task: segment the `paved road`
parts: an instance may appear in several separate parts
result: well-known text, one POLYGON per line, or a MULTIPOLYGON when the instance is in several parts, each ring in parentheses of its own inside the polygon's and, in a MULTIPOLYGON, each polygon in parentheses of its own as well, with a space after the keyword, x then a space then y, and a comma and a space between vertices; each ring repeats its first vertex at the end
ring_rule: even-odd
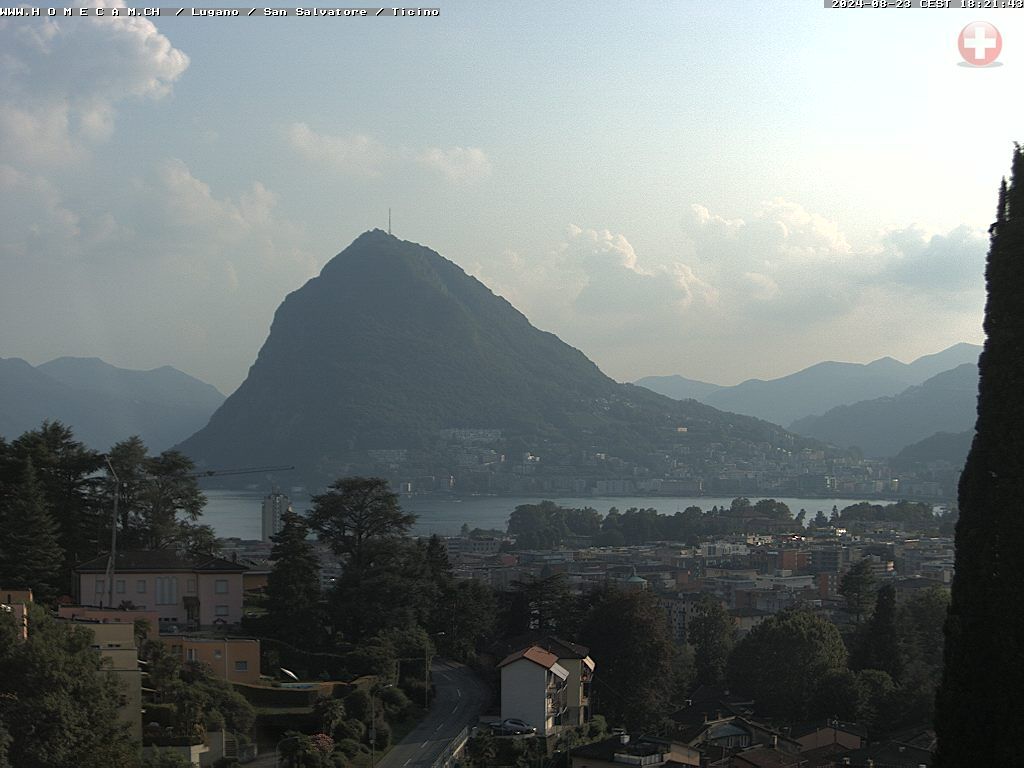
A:
POLYGON ((490 694, 487 688, 471 670, 462 664, 434 659, 431 669, 436 694, 429 713, 424 720, 382 759, 377 761, 378 768, 425 768, 431 765, 454 738, 468 725, 476 724, 480 713, 490 694))
MULTIPOLYGON (((427 715, 403 741, 395 745, 385 757, 376 761, 377 768, 424 768, 431 766, 433 762, 465 726, 477 723, 482 707, 487 703, 490 693, 486 687, 469 668, 455 662, 434 659, 431 669, 435 690, 435 698, 427 715)), ((260 755, 256 761, 247 764, 246 768, 275 768, 275 754, 271 751, 260 755)))

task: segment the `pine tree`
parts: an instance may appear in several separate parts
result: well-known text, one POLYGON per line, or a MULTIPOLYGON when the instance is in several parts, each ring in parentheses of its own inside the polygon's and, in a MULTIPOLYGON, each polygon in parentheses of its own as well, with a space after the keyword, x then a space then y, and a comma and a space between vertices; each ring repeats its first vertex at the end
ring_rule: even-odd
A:
POLYGON ((955 572, 945 630, 944 676, 936 702, 937 766, 1010 765, 1020 763, 1018 729, 1024 717, 1024 590, 1019 547, 1024 539, 1024 363, 1024 303, 1020 298, 1020 286, 1024 285, 1024 148, 1017 144, 1013 157, 1010 182, 1001 184, 996 220, 992 226, 986 273, 988 295, 984 324, 986 340, 979 362, 978 416, 974 440, 960 481, 955 572))
POLYGON ((729 654, 732 649, 735 631, 735 622, 720 600, 709 595, 703 595, 698 608, 688 628, 688 640, 695 648, 696 683, 717 686, 724 682, 726 666, 729 654))
POLYGON ((20 467, 26 461, 32 462, 41 491, 59 530, 59 542, 64 554, 64 561, 60 569, 59 592, 69 594, 73 592, 72 576, 74 567, 83 561, 91 559, 107 549, 109 537, 109 507, 104 507, 96 489, 101 481, 95 474, 103 463, 102 457, 76 440, 71 429, 58 421, 46 421, 37 429, 24 433, 10 445, 11 461, 20 467))
POLYGON ((7 488, 0 502, 0 530, 4 531, 0 543, 0 583, 8 585, 24 585, 30 587, 38 600, 46 602, 56 597, 60 575, 63 552, 59 544, 59 531, 47 505, 36 477, 32 462, 28 460, 24 465, 19 482, 7 488))
POLYGON ((899 640, 897 621, 895 586, 891 583, 887 583, 878 590, 874 612, 861 643, 857 666, 861 669, 873 669, 887 672, 894 682, 901 682, 903 671, 903 660, 899 640))
POLYGON ((288 511, 281 516, 282 529, 270 539, 275 543, 270 556, 275 565, 269 576, 266 591, 269 629, 275 637, 294 646, 307 649, 318 644, 318 629, 322 624, 320 613, 320 563, 312 544, 308 539, 309 527, 305 520, 296 513, 288 511))

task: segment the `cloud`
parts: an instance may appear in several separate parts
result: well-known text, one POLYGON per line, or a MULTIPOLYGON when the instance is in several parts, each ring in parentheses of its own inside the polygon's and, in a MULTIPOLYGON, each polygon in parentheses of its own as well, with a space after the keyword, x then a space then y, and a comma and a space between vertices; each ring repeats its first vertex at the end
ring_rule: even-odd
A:
POLYGON ((165 159, 141 175, 123 193, 98 199, 64 192, 41 177, 0 165, 0 196, 19 205, 0 237, 0 264, 9 280, 0 281, 0 350, 40 360, 61 354, 94 354, 135 367, 174 364, 229 390, 237 384, 237 375, 251 364, 283 294, 316 273, 320 261, 305 249, 306 233, 279 213, 276 195, 259 181, 232 195, 216 191, 179 159, 165 159))
POLYGON ((456 185, 467 185, 481 181, 491 175, 492 165, 485 152, 481 148, 459 146, 448 148, 431 147, 417 152, 404 147, 389 147, 375 137, 362 134, 334 135, 317 132, 303 122, 291 124, 287 131, 287 140, 290 146, 307 161, 321 167, 328 167, 343 174, 377 178, 394 169, 408 170, 409 166, 418 166, 429 170, 456 185))
POLYGON ((433 148, 426 150, 417 159, 422 165, 439 173, 450 181, 457 184, 463 184, 476 182, 488 177, 492 171, 492 166, 487 156, 481 149, 472 147, 454 147, 449 149, 433 148))
POLYGON ((511 250, 494 259, 472 265, 470 271, 525 313, 536 326, 556 333, 588 353, 598 349, 621 351, 630 346, 644 345, 653 332, 663 338, 685 333, 691 316, 713 310, 718 293, 688 265, 670 255, 663 264, 641 256, 625 235, 604 229, 586 229, 570 223, 561 238, 546 253, 530 255, 511 250))
MULTIPOLYGON (((91 17, 70 19, 30 18, 0 26, 0 45, 4 50, 0 70, 0 141, 6 161, 23 165, 56 166, 71 163, 93 143, 110 138, 114 128, 117 104, 128 99, 163 98, 190 64, 187 55, 173 46, 147 18, 122 16, 91 17)), ((92 8, 113 8, 114 4, 94 1, 85 5, 92 8)))
POLYGON ((363 135, 335 136, 317 133, 304 123, 295 123, 288 128, 288 142, 306 160, 315 165, 327 166, 344 173, 368 176, 379 176, 387 166, 393 162, 392 153, 379 141, 371 137, 363 135))
POLYGON ((960 226, 945 234, 928 234, 914 226, 888 228, 868 243, 851 243, 839 223, 790 200, 775 199, 739 216, 724 215, 700 204, 688 207, 682 220, 682 240, 674 253, 642 253, 624 234, 570 225, 562 238, 540 253, 512 249, 472 266, 474 274, 521 309, 538 326, 554 332, 592 357, 609 374, 629 381, 643 375, 673 373, 727 383, 754 376, 780 376, 824 359, 870 360, 887 353, 907 360, 963 340, 978 341, 984 296, 983 273, 986 234, 960 226))

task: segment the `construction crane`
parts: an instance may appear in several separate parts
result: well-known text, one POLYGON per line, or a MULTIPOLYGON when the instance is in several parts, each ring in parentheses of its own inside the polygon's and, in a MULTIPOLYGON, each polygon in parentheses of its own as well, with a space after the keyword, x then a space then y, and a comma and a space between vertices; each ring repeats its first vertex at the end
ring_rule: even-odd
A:
POLYGON ((187 477, 198 478, 203 478, 215 476, 221 476, 245 474, 276 471, 284 471, 296 469, 294 466, 271 466, 267 467, 243 468, 238 469, 216 470, 210 470, 188 474, 187 477))
MULTIPOLYGON (((115 481, 115 491, 113 501, 113 517, 111 535, 111 547, 105 576, 107 588, 107 599, 108 607, 113 607, 114 583, 118 513, 118 501, 120 494, 120 481, 110 461, 109 455, 104 456, 109 471, 115 481)), ((208 470, 196 473, 190 473, 185 477, 196 478, 257 473, 275 471, 282 471, 293 470, 295 466, 272 466, 268 467, 245 468, 221 470, 208 470)))

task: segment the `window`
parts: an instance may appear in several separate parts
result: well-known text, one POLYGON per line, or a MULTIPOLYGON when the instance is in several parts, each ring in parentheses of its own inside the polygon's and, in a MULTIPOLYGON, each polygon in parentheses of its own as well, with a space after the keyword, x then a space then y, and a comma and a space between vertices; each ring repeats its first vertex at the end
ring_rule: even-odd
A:
POLYGON ((228 580, 224 579, 218 579, 215 583, 215 594, 227 594, 229 590, 228 589, 228 580))
POLYGON ((214 658, 216 659, 220 659, 224 656, 223 655, 222 651, 219 649, 215 649, 213 653, 214 658))
POLYGON ((97 594, 104 594, 106 591, 105 587, 106 585, 105 579, 96 579, 95 582, 96 587, 95 590, 97 594))
POLYGON ((197 660, 197 656, 195 648, 188 648, 186 652, 186 656, 187 660, 193 662, 197 660))
POLYGON ((138 594, 146 594, 146 580, 140 578, 137 582, 136 590, 138 594))
POLYGON ((229 612, 229 606, 225 605, 217 605, 215 608, 215 616, 228 616, 229 612))
POLYGON ((115 590, 117 594, 124 594, 126 590, 126 584, 125 580, 121 579, 117 579, 115 582, 115 590))
POLYGON ((234 668, 236 672, 248 672, 248 661, 234 661, 234 668))
POLYGON ((156 595, 156 605, 171 605, 178 603, 177 592, 177 577, 156 577, 155 581, 156 595))
POLYGON ((187 579, 186 594, 195 594, 196 590, 196 578, 192 577, 187 579))

